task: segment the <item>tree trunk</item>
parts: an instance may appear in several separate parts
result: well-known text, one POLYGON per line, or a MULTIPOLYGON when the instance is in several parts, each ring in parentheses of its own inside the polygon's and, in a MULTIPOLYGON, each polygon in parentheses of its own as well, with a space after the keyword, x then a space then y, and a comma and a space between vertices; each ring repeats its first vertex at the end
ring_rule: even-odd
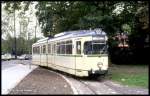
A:
MULTIPOLYGON (((14 33, 15 43, 14 41, 15 45, 14 43, 15 49, 15 59, 17 59, 17 55, 16 50, 17 52, 16 48, 16 44, 17 46, 16 41, 16 35, 15 22, 15 6, 14 9, 14 33)), ((14 5, 15 5, 15 4, 14 3, 14 5)))

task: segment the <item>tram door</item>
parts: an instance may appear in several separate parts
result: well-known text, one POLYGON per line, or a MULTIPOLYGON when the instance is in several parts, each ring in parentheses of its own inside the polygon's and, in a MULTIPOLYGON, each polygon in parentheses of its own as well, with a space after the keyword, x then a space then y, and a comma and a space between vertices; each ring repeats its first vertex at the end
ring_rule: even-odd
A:
POLYGON ((75 47, 76 51, 74 52, 76 52, 75 61, 75 75, 79 74, 76 72, 78 72, 78 68, 79 70, 81 66, 80 64, 82 63, 82 59, 81 50, 82 49, 81 45, 81 41, 80 40, 76 40, 76 46, 75 47))
POLYGON ((48 45, 48 54, 49 52, 47 60, 48 62, 48 67, 52 67, 52 69, 55 63, 54 62, 55 57, 54 54, 55 56, 54 51, 54 46, 55 48, 54 43, 50 42, 48 45))

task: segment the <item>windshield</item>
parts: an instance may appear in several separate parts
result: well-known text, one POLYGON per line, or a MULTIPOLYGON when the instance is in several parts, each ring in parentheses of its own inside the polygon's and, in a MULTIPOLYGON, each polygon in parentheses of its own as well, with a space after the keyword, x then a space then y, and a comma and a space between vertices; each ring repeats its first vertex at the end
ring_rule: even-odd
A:
POLYGON ((99 41, 88 41, 84 43, 84 54, 106 54, 107 52, 107 47, 106 43, 103 43, 99 41))

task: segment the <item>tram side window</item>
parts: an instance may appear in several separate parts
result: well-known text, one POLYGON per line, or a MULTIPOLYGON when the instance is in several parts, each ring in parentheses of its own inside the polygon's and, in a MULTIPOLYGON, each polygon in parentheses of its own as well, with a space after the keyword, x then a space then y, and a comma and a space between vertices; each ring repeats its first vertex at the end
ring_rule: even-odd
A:
POLYGON ((43 52, 42 51, 42 46, 40 46, 39 49, 42 55, 43 52))
POLYGON ((43 46, 42 50, 43 48, 42 53, 45 54, 46 52, 46 45, 43 45, 43 46))
POLYGON ((36 48, 37 47, 33 47, 33 54, 37 53, 35 52, 36 48))
POLYGON ((57 54, 72 54, 72 41, 65 41, 67 42, 64 41, 62 42, 58 42, 56 46, 56 50, 57 54))
POLYGON ((54 54, 55 49, 55 45, 53 43, 51 47, 52 47, 51 53, 54 54))
POLYGON ((36 54, 40 54, 39 53, 38 51, 40 50, 38 50, 39 48, 40 47, 36 47, 36 54))
POLYGON ((81 54, 81 41, 77 41, 76 44, 76 50, 77 54, 81 54))
POLYGON ((62 45, 62 52, 60 53, 65 54, 65 50, 66 46, 64 45, 62 45))
POLYGON ((51 53, 52 51, 51 50, 51 44, 48 44, 48 53, 52 54, 51 53))
POLYGON ((72 41, 67 41, 66 44, 66 54, 72 54, 72 41))
POLYGON ((57 44, 54 44, 54 54, 58 53, 57 52, 57 44))
POLYGON ((39 54, 40 53, 39 46, 37 47, 33 47, 33 54, 39 54))
POLYGON ((60 54, 60 43, 57 43, 56 47, 57 47, 56 51, 57 49, 57 54, 60 54))
POLYGON ((58 54, 65 54, 65 42, 63 41, 64 42, 60 42, 60 53, 58 54))
POLYGON ((40 49, 39 45, 36 49, 38 55, 39 53, 40 55, 40 49))

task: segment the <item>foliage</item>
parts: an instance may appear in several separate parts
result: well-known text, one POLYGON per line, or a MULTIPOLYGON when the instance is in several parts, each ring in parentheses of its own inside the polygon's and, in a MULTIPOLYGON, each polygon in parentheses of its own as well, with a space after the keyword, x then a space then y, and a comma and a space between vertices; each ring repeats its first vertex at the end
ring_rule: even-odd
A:
MULTIPOLYGON (((26 40, 24 38, 21 37, 17 38, 16 37, 17 45, 17 53, 16 51, 17 55, 26 54, 30 52, 31 54, 32 49, 31 51, 32 47, 31 49, 33 42, 34 44, 34 39, 26 40)), ((0 45, 2 45, 1 49, 2 47, 2 52, 4 53, 8 53, 15 54, 14 45, 13 41, 14 41, 15 38, 10 36, 9 36, 7 40, 2 40, 2 44, 0 45)))
POLYGON ((72 2, 74 1, 68 2, 70 1, 56 2, 48 2, 42 1, 38 3, 36 7, 38 10, 36 14, 39 19, 39 23, 41 24, 41 27, 45 36, 52 35, 65 31, 74 30, 94 28, 103 27, 109 31, 107 27, 107 26, 112 29, 113 29, 111 24, 112 22, 111 12, 114 6, 113 5, 114 2, 111 2, 111 3, 107 1, 103 2, 88 2, 78 1, 72 2), (109 6, 111 7, 106 7, 109 6))
MULTIPOLYGON (((11 53, 17 55, 27 53, 29 53, 29 50, 31 54, 31 46, 33 45, 31 45, 33 42, 33 40, 25 40, 25 36, 26 38, 25 33, 26 35, 27 31, 25 27, 27 27, 27 24, 24 24, 28 22, 26 21, 25 20, 25 11, 27 11, 29 7, 29 5, 33 2, 26 1, 22 2, 18 1, 13 2, 9 1, 10 2, 3 2, 3 4, 5 4, 4 8, 6 11, 8 15, 9 15, 13 14, 14 20, 13 19, 14 23, 14 27, 11 27, 13 26, 8 23, 10 23, 9 21, 5 22, 4 21, 3 19, 3 31, 6 33, 7 33, 8 37, 7 35, 7 40, 3 40, 2 45, 2 52, 5 53, 11 53), (18 10, 22 11, 19 14, 19 20, 20 18, 24 26, 23 27, 23 31, 22 33, 20 29, 20 33, 21 33, 19 38, 15 38, 17 37, 15 36, 14 37, 14 38, 9 35, 10 33, 8 32, 14 32, 14 35, 17 35, 16 34, 15 28, 16 28, 15 24, 16 20, 16 16, 14 15, 17 15, 15 11, 18 10), (13 30, 10 30, 9 27, 13 28, 13 30), (24 5, 26 6, 22 6, 22 3, 26 4, 24 5), (7 30, 5 29, 4 29, 6 26, 7 30)), ((8 19, 11 19, 9 16, 8 19)))
MULTIPOLYGON (((136 56, 138 57, 138 61, 141 56, 148 53, 142 53, 145 49, 149 48, 149 8, 148 1, 95 1, 88 2, 78 1, 57 1, 53 2, 47 1, 40 1, 36 4, 36 8, 37 10, 36 15, 38 19, 42 31, 46 37, 51 35, 52 36, 56 34, 64 31, 77 30, 83 30, 88 29, 101 28, 106 32, 109 38, 108 45, 109 43, 109 50, 111 58, 116 57, 115 61, 116 59, 120 57, 121 57, 124 63, 124 58, 132 56, 131 60, 136 62, 136 56), (124 32, 128 33, 129 37, 129 48, 124 50, 125 49, 122 49, 116 48, 118 44, 118 41, 112 39, 116 35, 116 33, 121 33, 124 32), (121 56, 119 55, 122 54, 121 56)), ((23 11, 28 10, 29 5, 33 3, 32 2, 27 1, 23 2, 26 6, 24 7, 20 7, 20 2, 13 3, 16 4, 15 8, 16 10, 20 9, 25 10, 23 11)), ((9 10, 14 8, 11 3, 13 2, 7 2, 6 10, 9 10)), ((143 61, 142 58, 141 61, 143 61)))
POLYGON ((5 11, 6 9, 8 13, 13 13, 15 9, 16 10, 21 10, 22 6, 21 8, 21 2, 17 1, 18 2, 3 2, 6 4, 5 9, 5 11))

